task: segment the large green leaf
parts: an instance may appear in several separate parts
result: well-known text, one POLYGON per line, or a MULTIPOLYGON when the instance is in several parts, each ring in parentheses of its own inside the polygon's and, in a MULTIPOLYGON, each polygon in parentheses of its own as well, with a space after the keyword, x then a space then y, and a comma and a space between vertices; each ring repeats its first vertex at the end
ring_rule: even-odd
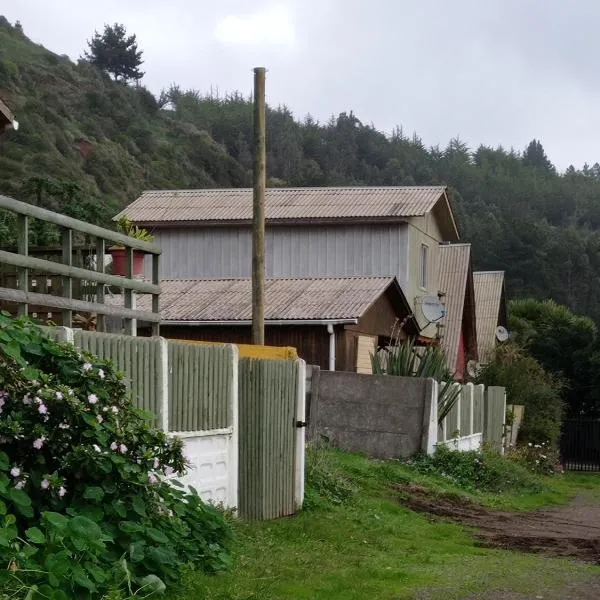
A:
POLYGON ((36 544, 40 545, 46 543, 46 538, 44 534, 38 527, 33 527, 26 530, 25 534, 28 540, 36 544))

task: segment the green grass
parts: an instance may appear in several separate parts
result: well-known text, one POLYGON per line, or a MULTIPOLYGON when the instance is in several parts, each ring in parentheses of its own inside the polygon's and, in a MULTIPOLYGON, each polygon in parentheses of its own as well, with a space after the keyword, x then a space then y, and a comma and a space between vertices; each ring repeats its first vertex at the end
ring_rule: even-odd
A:
POLYGON ((291 518, 265 523, 237 523, 237 540, 234 552, 235 566, 229 573, 213 577, 191 572, 178 591, 170 596, 170 600, 188 600, 199 598, 214 600, 321 599, 352 599, 464 598, 471 593, 497 589, 507 589, 524 593, 539 593, 572 582, 585 581, 600 575, 600 568, 568 561, 478 547, 468 529, 454 524, 430 521, 427 517, 402 508, 390 483, 409 482, 423 486, 441 494, 458 494, 488 505, 521 510, 566 502, 580 489, 600 494, 600 477, 578 476, 541 480, 546 489, 543 493, 501 494, 466 493, 439 476, 417 474, 409 467, 397 462, 371 461, 361 456, 321 450, 311 461, 320 461, 317 471, 330 470, 332 484, 329 489, 323 478, 316 482, 321 494, 310 488, 308 496, 311 508, 291 518), (350 498, 348 489, 356 493, 350 498))

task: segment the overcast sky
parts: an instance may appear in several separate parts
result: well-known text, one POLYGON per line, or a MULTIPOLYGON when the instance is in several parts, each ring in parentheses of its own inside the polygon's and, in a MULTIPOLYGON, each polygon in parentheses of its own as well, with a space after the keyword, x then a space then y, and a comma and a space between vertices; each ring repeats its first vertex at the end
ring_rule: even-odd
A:
POLYGON ((457 135, 473 148, 480 143, 522 150, 533 137, 541 140, 551 160, 560 168, 600 161, 600 34, 600 3, 596 0, 270 0, 103 0, 99 2, 67 0, 1 0, 0 10, 12 23, 19 18, 28 37, 54 51, 78 59, 95 29, 101 30, 104 23, 122 22, 137 37, 144 54, 145 84, 156 93, 174 81, 184 88, 251 91, 253 66, 267 66, 267 98, 271 104, 285 103, 300 118, 310 113, 322 121, 339 112, 353 110, 358 118, 388 133, 398 124, 409 134, 416 130, 427 145, 444 144, 457 135))

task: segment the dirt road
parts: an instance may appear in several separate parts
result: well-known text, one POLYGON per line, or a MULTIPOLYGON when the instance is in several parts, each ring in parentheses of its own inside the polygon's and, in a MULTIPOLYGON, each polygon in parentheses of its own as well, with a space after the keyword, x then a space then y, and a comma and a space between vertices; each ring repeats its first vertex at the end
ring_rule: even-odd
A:
MULTIPOLYGON (((435 518, 442 518, 475 528, 474 535, 483 546, 539 553, 555 557, 567 557, 600 565, 600 504, 583 494, 577 497, 567 506, 528 512, 509 512, 490 509, 462 500, 432 496, 419 486, 397 486, 402 504, 415 511, 428 514, 435 518)), ((526 595, 501 590, 470 596, 467 600, 600 600, 600 578, 594 581, 573 583, 557 590, 548 591, 541 586, 544 591, 533 595, 526 595)))

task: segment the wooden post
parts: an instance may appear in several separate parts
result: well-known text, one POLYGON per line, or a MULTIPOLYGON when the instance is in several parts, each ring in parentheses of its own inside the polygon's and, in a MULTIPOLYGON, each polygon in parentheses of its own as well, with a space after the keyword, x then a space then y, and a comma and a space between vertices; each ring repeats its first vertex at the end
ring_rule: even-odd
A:
MULTIPOLYGON (((160 281, 159 278, 159 255, 155 254, 152 257, 152 283, 155 285, 159 285, 160 281)), ((152 294, 152 312, 159 313, 159 294, 152 294)), ((160 323, 158 322, 152 324, 152 335, 156 336, 160 335, 160 323)))
MULTIPOLYGON (((72 230, 69 228, 62 228, 62 264, 69 266, 72 266, 73 259, 72 254, 72 230)), ((73 291, 72 278, 69 276, 62 276, 62 296, 70 301, 73 297, 73 291)), ((72 327, 72 309, 62 309, 62 326, 70 328, 72 327)))
MULTIPOLYGON (((24 256, 28 256, 28 216, 18 214, 17 217, 18 253, 24 256)), ((29 269, 26 267, 22 267, 17 269, 18 283, 18 289, 26 293, 29 291, 29 269)), ((24 303, 18 305, 18 316, 28 316, 28 305, 24 303)))
MULTIPOLYGON (((134 250, 131 246, 126 248, 127 256, 127 279, 134 279, 134 250)), ((135 297, 131 289, 124 289, 124 298, 125 308, 131 309, 135 308, 135 297)), ((137 327, 136 320, 127 318, 125 320, 125 331, 126 335, 137 336, 137 327)))
POLYGON ((266 167, 265 120, 265 68, 257 66, 254 70, 254 142, 253 197, 253 244, 252 267, 252 330, 251 335, 253 344, 264 345, 264 304, 265 282, 265 209, 266 167))
MULTIPOLYGON (((101 238, 97 238, 96 243, 96 270, 100 273, 105 273, 105 268, 104 262, 105 258, 105 240, 101 238)), ((104 283, 98 282, 96 284, 96 300, 98 304, 104 304, 104 283)), ((96 321, 96 329, 99 333, 105 331, 105 316, 101 314, 97 314, 96 321)))

